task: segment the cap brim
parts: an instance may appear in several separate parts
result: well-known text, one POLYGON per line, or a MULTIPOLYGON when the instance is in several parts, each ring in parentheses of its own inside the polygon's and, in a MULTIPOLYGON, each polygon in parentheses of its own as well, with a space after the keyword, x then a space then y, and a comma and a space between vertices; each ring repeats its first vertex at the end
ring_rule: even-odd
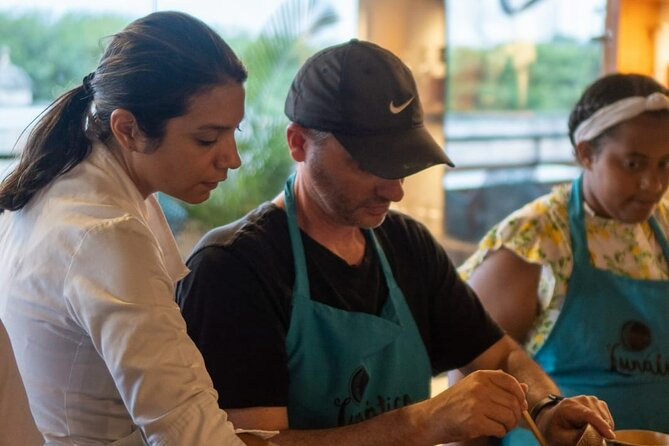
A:
POLYGON ((411 129, 398 132, 373 135, 353 135, 334 132, 334 135, 354 159, 359 163, 361 167, 377 176, 388 179, 396 179, 403 178, 435 165, 444 164, 454 168, 453 163, 448 157, 442 148, 432 137, 424 127, 415 127, 411 129))

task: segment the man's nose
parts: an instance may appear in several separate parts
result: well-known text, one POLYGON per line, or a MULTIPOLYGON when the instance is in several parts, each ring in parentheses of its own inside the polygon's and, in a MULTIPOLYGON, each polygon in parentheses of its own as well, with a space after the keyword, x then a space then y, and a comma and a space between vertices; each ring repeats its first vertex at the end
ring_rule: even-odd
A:
POLYGON ((385 180, 378 186, 377 190, 377 194, 381 197, 387 200, 394 202, 400 202, 404 195, 403 185, 404 179, 396 179, 394 180, 385 180))

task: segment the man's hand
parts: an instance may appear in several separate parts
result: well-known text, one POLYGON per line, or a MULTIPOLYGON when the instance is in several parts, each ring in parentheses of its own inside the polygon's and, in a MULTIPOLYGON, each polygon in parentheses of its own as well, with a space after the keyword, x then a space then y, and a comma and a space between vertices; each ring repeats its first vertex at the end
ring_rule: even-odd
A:
POLYGON ((588 423, 592 425, 603 437, 611 439, 615 437, 613 432, 614 426, 613 419, 605 402, 594 397, 582 395, 564 399, 556 405, 545 409, 540 412, 536 420, 538 426, 551 446, 570 446, 576 444, 588 423))
POLYGON ((523 410, 527 410, 526 396, 527 386, 518 382, 514 377, 500 370, 483 370, 474 372, 432 399, 419 403, 427 416, 426 425, 435 443, 459 441, 485 436, 501 437, 517 426, 521 418, 523 410))

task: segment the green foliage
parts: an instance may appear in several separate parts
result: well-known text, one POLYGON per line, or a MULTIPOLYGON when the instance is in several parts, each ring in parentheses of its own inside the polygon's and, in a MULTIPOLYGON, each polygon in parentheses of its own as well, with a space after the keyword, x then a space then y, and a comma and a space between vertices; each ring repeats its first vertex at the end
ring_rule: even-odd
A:
POLYGON ((238 53, 248 68, 249 76, 246 86, 246 113, 237 140, 243 166, 235 171, 231 171, 228 180, 220 184, 205 203, 187 207, 190 217, 200 221, 205 228, 221 225, 239 218, 263 202, 272 198, 282 190, 284 182, 292 169, 293 163, 289 156, 285 141, 285 128, 288 122, 283 112, 283 104, 291 82, 302 61, 315 51, 308 46, 308 40, 317 33, 337 20, 337 16, 326 0, 288 0, 282 4, 266 24, 258 37, 239 49, 238 53))
POLYGON ((518 72, 515 67, 507 43, 490 49, 482 48, 454 47, 449 54, 448 105, 450 110, 458 112, 479 111, 527 110, 538 111, 568 111, 585 87, 599 76, 601 68, 601 46, 597 43, 586 43, 568 38, 557 36, 552 41, 535 44, 536 58, 529 66, 529 82, 526 101, 521 101, 519 94, 518 72))
POLYGON ((557 38, 554 42, 539 44, 537 48, 537 63, 533 64, 530 70, 531 88, 528 97, 528 108, 532 110, 561 111, 570 109, 585 88, 589 84, 601 74, 601 46, 596 43, 585 45, 577 43, 565 38, 557 38))
POLYGON ((498 85, 495 89, 496 95, 495 105, 501 109, 508 110, 515 110, 521 107, 520 99, 519 98, 518 77, 512 62, 508 57, 500 74, 497 82, 494 83, 498 85), (502 89, 498 87, 502 85, 502 89))
POLYGON ((49 101, 81 82, 81 78, 96 67, 104 45, 103 38, 121 30, 130 20, 126 17, 108 14, 104 15, 94 15, 79 13, 65 14, 54 21, 48 14, 36 11, 17 15, 6 13, 0 13, 0 46, 5 45, 9 47, 12 62, 26 71, 33 81, 33 93, 35 102, 49 101))
MULTIPOLYGON (((231 172, 228 180, 220 185, 207 202, 193 207, 179 203, 165 196, 160 196, 169 218, 183 219, 175 206, 185 206, 189 216, 208 228, 237 219, 264 201, 270 199, 279 192, 293 165, 286 148, 284 134, 287 121, 283 113, 283 102, 292 78, 303 60, 315 51, 308 44, 309 39, 339 19, 326 0, 286 0, 277 10, 257 37, 240 34, 232 36, 218 30, 246 64, 250 74, 246 86, 246 113, 237 141, 243 164, 241 169, 231 172)), ((0 45, 9 45, 13 63, 25 69, 33 80, 35 101, 49 101, 81 82, 82 77, 95 68, 105 45, 104 38, 122 29, 132 19, 115 15, 72 13, 54 19, 44 12, 33 12, 16 15, 0 11, 0 45)))

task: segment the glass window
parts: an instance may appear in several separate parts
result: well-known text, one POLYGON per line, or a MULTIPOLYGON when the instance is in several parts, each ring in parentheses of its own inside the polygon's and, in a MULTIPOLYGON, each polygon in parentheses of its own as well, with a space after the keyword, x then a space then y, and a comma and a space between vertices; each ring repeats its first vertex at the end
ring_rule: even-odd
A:
POLYGON ((568 181, 578 174, 567 135, 567 120, 570 110, 584 88, 601 74, 603 53, 601 37, 604 33, 606 0, 447 0, 447 83, 445 125, 446 149, 458 168, 445 174, 446 206, 445 230, 449 237, 474 243, 494 224, 516 208, 547 191, 556 183, 568 181))

